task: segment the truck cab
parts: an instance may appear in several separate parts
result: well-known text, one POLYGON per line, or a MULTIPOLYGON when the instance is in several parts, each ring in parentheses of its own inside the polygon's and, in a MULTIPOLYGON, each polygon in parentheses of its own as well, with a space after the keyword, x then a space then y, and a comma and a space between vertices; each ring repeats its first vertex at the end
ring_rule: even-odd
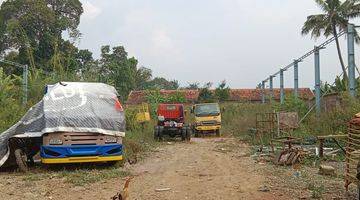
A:
POLYGON ((186 125, 185 120, 185 114, 184 105, 182 104, 159 104, 157 111, 157 115, 158 119, 157 126, 155 126, 154 133, 154 138, 158 140, 160 140, 166 135, 171 136, 169 137, 174 138, 177 136, 181 136, 181 138, 184 142, 185 140, 189 141, 191 137, 191 131, 190 127, 186 125))
POLYGON ((220 107, 218 103, 206 103, 204 104, 197 104, 193 106, 192 111, 195 116, 195 122, 193 125, 193 133, 194 131, 196 138, 200 134, 215 133, 217 137, 221 135, 220 131, 221 127, 221 114, 220 107))

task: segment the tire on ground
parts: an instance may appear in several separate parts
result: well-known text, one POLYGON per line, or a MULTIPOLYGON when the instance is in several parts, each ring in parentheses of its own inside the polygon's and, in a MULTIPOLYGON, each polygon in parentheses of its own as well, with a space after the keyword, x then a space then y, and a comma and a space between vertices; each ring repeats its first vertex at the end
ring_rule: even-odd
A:
POLYGON ((23 172, 28 172, 27 157, 25 153, 22 149, 16 149, 14 152, 16 162, 20 171, 23 172))
POLYGON ((186 127, 186 140, 189 141, 191 140, 191 128, 190 127, 186 127))
POLYGON ((220 129, 217 129, 216 132, 216 136, 219 137, 221 136, 221 132, 220 129))

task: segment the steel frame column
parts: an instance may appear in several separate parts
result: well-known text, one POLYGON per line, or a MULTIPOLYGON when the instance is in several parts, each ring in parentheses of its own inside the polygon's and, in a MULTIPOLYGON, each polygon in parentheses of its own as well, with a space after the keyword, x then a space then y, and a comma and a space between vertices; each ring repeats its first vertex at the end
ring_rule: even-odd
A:
POLYGON ((298 98, 298 92, 299 88, 298 79, 299 81, 298 76, 298 65, 299 61, 298 60, 294 60, 294 94, 295 98, 298 98))
POLYGON ((262 95, 262 103, 264 104, 266 99, 265 98, 265 81, 262 81, 261 85, 262 95))
POLYGON ((270 76, 269 80, 270 94, 270 103, 272 101, 274 96, 273 89, 273 76, 270 76))
POLYGON ((355 87, 356 89, 355 72, 355 55, 354 46, 355 40, 354 36, 355 34, 354 25, 352 24, 348 24, 348 31, 347 35, 348 45, 348 66, 349 88, 348 87, 351 98, 356 96, 356 92, 355 87))
POLYGON ((319 47, 315 46, 315 53, 314 51, 315 59, 315 89, 316 107, 316 112, 318 116, 321 112, 321 92, 320 88, 321 86, 320 69, 320 51, 319 47))
POLYGON ((283 104, 284 102, 285 97, 284 90, 284 70, 282 69, 280 69, 280 103, 283 104))

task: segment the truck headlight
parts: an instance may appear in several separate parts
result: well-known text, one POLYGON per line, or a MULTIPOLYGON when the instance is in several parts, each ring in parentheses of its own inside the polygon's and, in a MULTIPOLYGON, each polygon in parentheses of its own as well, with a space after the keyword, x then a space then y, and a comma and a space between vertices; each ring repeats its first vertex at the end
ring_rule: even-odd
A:
POLYGON ((60 139, 52 138, 49 140, 49 144, 52 145, 62 145, 63 143, 64 142, 60 139))
POLYGON ((109 136, 105 137, 105 143, 117 143, 117 138, 115 137, 114 137, 109 136))

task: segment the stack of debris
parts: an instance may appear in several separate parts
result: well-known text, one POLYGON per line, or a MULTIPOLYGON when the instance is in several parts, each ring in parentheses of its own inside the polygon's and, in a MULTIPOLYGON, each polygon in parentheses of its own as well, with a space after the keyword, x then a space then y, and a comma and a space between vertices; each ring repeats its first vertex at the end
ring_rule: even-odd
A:
POLYGON ((275 157, 274 162, 275 164, 280 165, 293 165, 301 161, 301 159, 307 154, 300 148, 292 148, 283 150, 275 157))

